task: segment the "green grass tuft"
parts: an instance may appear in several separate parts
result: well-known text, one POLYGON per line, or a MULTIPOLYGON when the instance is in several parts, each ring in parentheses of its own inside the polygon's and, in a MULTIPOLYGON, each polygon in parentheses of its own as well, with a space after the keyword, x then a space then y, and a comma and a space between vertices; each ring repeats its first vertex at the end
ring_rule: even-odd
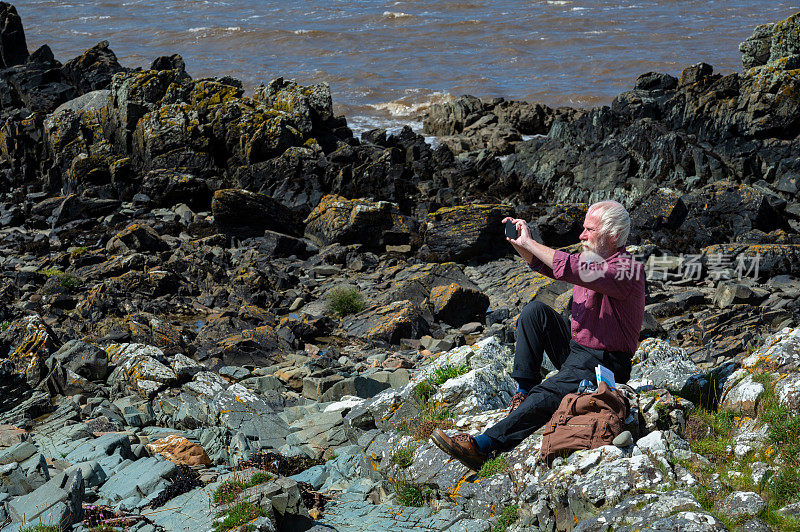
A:
POLYGON ((245 490, 247 487, 243 481, 237 480, 226 480, 217 487, 212 496, 213 502, 217 504, 227 504, 236 500, 241 492, 245 490))
POLYGON ((424 380, 415 385, 413 393, 415 398, 420 402, 425 402, 429 400, 434 395, 436 390, 431 382, 427 380, 424 380))
POLYGON ((519 517, 519 508, 515 505, 511 505, 505 508, 504 508, 496 524, 492 529, 492 532, 505 532, 510 526, 516 522, 519 517))
POLYGON ((399 467, 404 469, 410 467, 413 463, 413 457, 416 450, 417 446, 413 444, 407 444, 397 449, 391 458, 391 462, 399 467))
POLYGON ((432 381, 434 385, 440 385, 444 383, 448 380, 465 374, 470 370, 466 365, 459 365, 457 366, 449 364, 444 365, 434 369, 434 375, 432 381))
POLYGON ((488 460, 483 464, 478 474, 478 478, 487 478, 499 473, 505 472, 509 467, 505 457, 499 455, 498 457, 488 460))
POLYGON ((44 269, 41 273, 48 277, 55 277, 61 286, 67 289, 72 290, 79 288, 83 284, 83 280, 78 277, 68 273, 66 273, 56 269, 44 269))
POLYGON ((261 508, 249 502, 239 502, 217 516, 222 517, 222 521, 218 521, 213 524, 214 530, 218 532, 227 531, 241 526, 261 516, 267 516, 266 512, 261 508))
POLYGON ((364 309, 366 305, 365 298, 357 288, 348 286, 339 286, 330 290, 327 295, 329 311, 338 316, 342 317, 360 312, 364 309))
POLYGON ((265 483, 271 480, 271 476, 267 473, 263 471, 258 471, 253 474, 250 479, 248 483, 250 487, 265 483))

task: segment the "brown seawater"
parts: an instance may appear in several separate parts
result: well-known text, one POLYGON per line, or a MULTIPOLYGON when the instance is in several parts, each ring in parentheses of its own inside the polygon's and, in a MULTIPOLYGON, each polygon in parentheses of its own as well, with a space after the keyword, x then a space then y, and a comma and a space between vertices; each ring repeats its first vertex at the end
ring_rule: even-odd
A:
POLYGON ((301 83, 330 82, 336 107, 357 132, 377 126, 392 128, 407 122, 425 106, 461 94, 523 100, 582 107, 606 104, 618 93, 629 88, 640 73, 655 70, 676 75, 685 67, 703 60, 722 73, 742 70, 738 44, 750 35, 756 25, 780 20, 800 10, 800 2, 695 0, 648 1, 558 0, 476 2, 445 0, 410 1, 308 0, 291 2, 242 0, 82 1, 25 0, 13 2, 23 20, 30 50, 47 43, 62 63, 102 40, 108 40, 123 65, 147 67, 156 56, 181 53, 192 77, 231 75, 242 80, 248 90, 281 75, 301 83))

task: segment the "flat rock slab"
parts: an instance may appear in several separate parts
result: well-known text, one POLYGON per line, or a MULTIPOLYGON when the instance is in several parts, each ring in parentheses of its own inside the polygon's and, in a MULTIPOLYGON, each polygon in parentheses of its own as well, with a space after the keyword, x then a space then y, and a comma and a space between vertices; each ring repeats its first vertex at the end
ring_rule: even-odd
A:
POLYGON ((168 502, 163 510, 153 512, 148 516, 155 525, 162 527, 166 530, 179 531, 204 531, 212 529, 212 523, 215 516, 210 500, 210 495, 215 491, 219 484, 213 483, 206 486, 200 487, 176 497, 168 502))
POLYGON ((446 508, 435 513, 431 507, 425 506, 417 508, 382 504, 376 505, 364 500, 364 495, 360 493, 343 493, 334 500, 328 503, 322 516, 318 522, 333 527, 340 532, 385 532, 389 530, 409 530, 428 531, 457 530, 467 532, 487 532, 492 527, 488 521, 471 519, 461 511, 446 508))
POLYGON ((278 449, 282 446, 288 433, 288 427, 283 419, 281 419, 261 396, 240 384, 235 384, 215 396, 211 405, 211 409, 221 426, 229 428, 232 432, 240 432, 246 435, 248 439, 257 440, 262 448, 278 449))
POLYGON ((177 466, 171 462, 153 457, 138 460, 115 472, 109 479, 98 491, 98 495, 112 505, 122 502, 129 508, 133 508, 143 501, 149 500, 159 493, 168 483, 168 479, 178 472, 177 466))

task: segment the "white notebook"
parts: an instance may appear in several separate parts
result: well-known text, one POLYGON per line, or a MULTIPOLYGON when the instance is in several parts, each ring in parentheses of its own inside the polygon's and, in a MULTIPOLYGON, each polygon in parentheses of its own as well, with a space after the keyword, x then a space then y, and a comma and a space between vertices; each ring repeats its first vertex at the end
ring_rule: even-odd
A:
POLYGON ((611 390, 616 388, 615 378, 613 372, 607 368, 601 365, 597 365, 595 370, 596 372, 596 378, 598 386, 601 382, 605 382, 611 390))

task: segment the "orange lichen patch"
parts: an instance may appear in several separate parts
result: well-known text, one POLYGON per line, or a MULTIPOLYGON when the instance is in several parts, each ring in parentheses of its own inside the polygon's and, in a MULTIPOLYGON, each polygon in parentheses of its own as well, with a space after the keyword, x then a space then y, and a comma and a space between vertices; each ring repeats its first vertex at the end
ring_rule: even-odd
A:
POLYGON ((210 465, 211 461, 203 447, 196 443, 193 443, 183 436, 175 435, 170 435, 148 444, 147 445, 148 450, 155 454, 159 454, 168 460, 179 465, 195 466, 210 465))
POLYGON ((449 496, 454 499, 459 496, 459 492, 461 487, 467 482, 467 477, 471 475, 471 473, 461 477, 455 485, 454 485, 449 492, 449 496))

